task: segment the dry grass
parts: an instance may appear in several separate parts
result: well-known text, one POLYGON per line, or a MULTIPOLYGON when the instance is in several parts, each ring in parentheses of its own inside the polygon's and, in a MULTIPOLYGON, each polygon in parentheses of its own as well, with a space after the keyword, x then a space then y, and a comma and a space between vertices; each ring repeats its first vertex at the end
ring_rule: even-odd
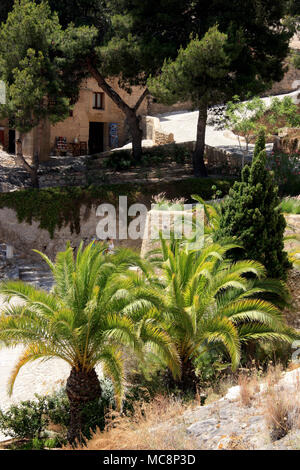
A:
MULTIPOLYGON (((149 403, 143 403, 136 405, 134 415, 129 417, 117 415, 114 411, 108 416, 106 430, 103 432, 97 431, 84 449, 89 450, 193 450, 197 449, 196 442, 186 434, 183 414, 187 407, 181 401, 161 396, 159 396, 149 403)), ((189 403, 189 410, 191 406, 189 403)))
POLYGON ((264 410, 265 420, 270 432, 271 441, 279 440, 285 436, 293 429, 299 428, 300 420, 300 405, 298 400, 296 400, 294 395, 291 396, 286 390, 273 390, 268 393, 266 398, 264 410))
POLYGON ((250 375, 241 374, 238 379, 238 384, 240 387, 240 400, 244 407, 245 406, 249 407, 251 406, 255 396, 260 390, 259 382, 258 381, 257 374, 252 372, 250 375))
POLYGON ((291 430, 300 428, 300 400, 299 396, 300 388, 300 383, 299 376, 297 376, 292 391, 287 384, 278 383, 282 377, 283 371, 282 366, 278 365, 270 366, 266 378, 266 389, 264 393, 265 398, 263 408, 266 423, 270 433, 271 440, 275 441, 280 439, 287 435, 291 430))
POLYGON ((282 377, 283 373, 283 366, 280 364, 274 364, 276 365, 270 364, 272 365, 269 365, 267 373, 265 378, 265 382, 267 386, 267 388, 272 390, 273 387, 279 382, 282 377))

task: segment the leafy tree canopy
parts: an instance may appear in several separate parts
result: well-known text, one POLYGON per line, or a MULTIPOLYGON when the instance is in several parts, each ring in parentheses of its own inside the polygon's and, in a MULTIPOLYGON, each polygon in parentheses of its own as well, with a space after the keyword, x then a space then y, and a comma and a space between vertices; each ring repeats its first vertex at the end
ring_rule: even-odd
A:
POLYGON ((280 0, 272 1, 234 0, 229 3, 223 0, 187 0, 180 2, 173 0, 140 1, 132 0, 109 0, 108 5, 112 14, 113 38, 100 52, 106 63, 103 70, 114 74, 121 73, 128 79, 132 79, 141 73, 138 78, 143 81, 147 75, 156 73, 167 58, 175 59, 180 48, 185 48, 191 40, 191 36, 202 38, 209 29, 218 23, 220 32, 228 34, 228 50, 233 52, 232 70, 236 71, 234 78, 235 89, 234 94, 244 91, 258 93, 267 88, 272 80, 279 80, 283 77, 282 60, 287 56, 290 30, 282 28, 281 21, 286 11, 284 3, 280 0), (239 54, 236 54, 236 45, 239 45, 239 54))
POLYGON ((192 40, 185 49, 181 48, 175 61, 165 61, 162 69, 162 73, 159 78, 151 78, 148 82, 150 90, 158 99, 169 104, 173 104, 179 100, 184 101, 191 100, 197 108, 203 100, 208 104, 212 104, 222 96, 222 89, 225 85, 225 79, 229 72, 230 59, 226 52, 227 35, 219 32, 217 26, 213 26, 200 41, 198 38, 192 40))
POLYGON ((50 121, 54 123, 64 119, 68 114, 70 108, 71 100, 75 100, 79 91, 79 86, 86 72, 78 68, 81 58, 92 43, 97 31, 86 27, 76 28, 72 25, 64 32, 61 28, 57 14, 52 13, 47 3, 43 2, 39 4, 30 0, 20 0, 15 2, 14 6, 0 32, 0 77, 6 83, 7 97, 7 103, 1 106, 2 115, 9 117, 17 129, 25 133, 37 125, 40 120, 48 117, 50 121), (75 71, 75 54, 77 62, 75 71))

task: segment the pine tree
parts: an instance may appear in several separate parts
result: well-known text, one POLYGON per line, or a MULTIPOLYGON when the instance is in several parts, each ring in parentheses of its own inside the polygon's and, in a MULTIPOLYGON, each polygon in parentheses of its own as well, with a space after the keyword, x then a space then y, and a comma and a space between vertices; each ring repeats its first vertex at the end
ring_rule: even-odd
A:
POLYGON ((73 103, 77 101, 82 80, 88 76, 88 71, 82 65, 83 59, 92 46, 97 35, 97 29, 85 26, 76 28, 71 24, 66 30, 62 30, 57 14, 52 12, 47 2, 38 2, 34 0, 15 0, 13 8, 8 14, 6 22, 2 24, 0 31, 0 79, 5 83, 6 91, 6 103, 0 105, 0 117, 8 119, 13 127, 20 133, 17 146, 16 159, 21 166, 30 174, 33 186, 38 186, 38 168, 40 160, 40 150, 43 136, 38 131, 38 150, 32 157, 32 165, 24 158, 22 150, 22 142, 26 134, 42 122, 48 121, 54 124, 67 118, 73 103))
POLYGON ((260 152, 265 150, 266 145, 265 132, 262 130, 261 130, 256 141, 254 152, 254 159, 258 156, 260 152))
POLYGON ((278 188, 275 184, 273 176, 266 168, 266 153, 263 133, 261 134, 256 144, 254 159, 251 168, 247 166, 243 169, 241 182, 236 182, 229 197, 222 208, 220 224, 220 230, 217 237, 236 236, 244 248, 243 255, 244 259, 254 259, 265 265, 269 276, 282 279, 286 278, 287 269, 291 267, 287 254, 284 250, 284 233, 286 226, 286 221, 279 207, 278 188))

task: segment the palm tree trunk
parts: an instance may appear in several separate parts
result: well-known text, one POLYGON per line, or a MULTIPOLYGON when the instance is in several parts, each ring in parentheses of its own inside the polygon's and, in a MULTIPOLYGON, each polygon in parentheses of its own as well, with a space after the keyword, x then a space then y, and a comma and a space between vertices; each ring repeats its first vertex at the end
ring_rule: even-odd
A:
POLYGON ((176 390, 183 394, 188 393, 197 393, 197 378, 195 374, 195 369, 193 365, 192 360, 183 358, 181 361, 182 366, 182 370, 181 377, 175 380, 169 368, 164 377, 164 381, 166 386, 170 392, 174 392, 176 390))
POLYGON ((191 359, 185 360, 183 358, 182 363, 182 373, 181 378, 179 384, 178 384, 181 390, 185 392, 191 392, 196 393, 197 389, 197 378, 195 374, 195 369, 191 359))
POLYGON ((193 161, 194 173, 195 177, 207 177, 208 175, 207 170, 205 166, 204 160, 205 146, 205 140, 208 110, 207 103, 203 102, 199 107, 199 114, 197 128, 197 137, 195 150, 193 156, 193 161))
POLYGON ((76 446, 76 444, 81 442, 82 438, 82 427, 83 429, 82 412, 83 408, 86 403, 91 402, 101 397, 101 389, 98 377, 94 369, 89 372, 73 368, 67 381, 66 390, 70 405, 70 420, 67 437, 69 442, 72 446, 76 446))

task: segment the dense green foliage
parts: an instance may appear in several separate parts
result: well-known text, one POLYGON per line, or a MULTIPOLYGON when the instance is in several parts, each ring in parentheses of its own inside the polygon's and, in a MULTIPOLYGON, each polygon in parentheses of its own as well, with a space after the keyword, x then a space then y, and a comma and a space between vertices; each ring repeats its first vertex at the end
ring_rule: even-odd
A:
POLYGON ((300 0, 288 0, 287 3, 287 13, 291 15, 299 16, 300 14, 300 0))
POLYGON ((242 0, 236 0, 229 3, 225 0, 187 0, 180 2, 172 0, 163 0, 138 2, 134 0, 110 0, 108 3, 112 12, 114 30, 111 49, 128 51, 133 60, 127 63, 116 61, 120 71, 130 64, 133 68, 138 67, 148 75, 161 67, 165 59, 175 59, 180 47, 186 48, 192 37, 202 39, 209 29, 218 23, 221 32, 229 35, 228 51, 232 53, 233 62, 232 66, 238 73, 230 78, 244 91, 260 92, 272 80, 279 80, 282 76, 282 61, 288 52, 289 31, 282 28, 276 28, 280 23, 286 12, 286 6, 282 0, 242 0), (236 48, 239 44, 239 54, 236 56, 236 48), (140 55, 142 60, 141 65, 137 59, 140 55))
MULTIPOLYGON (((66 442, 66 434, 70 419, 70 404, 65 389, 62 389, 45 396, 36 395, 34 400, 28 401, 24 401, 12 406, 6 411, 0 411, 0 429, 3 434, 18 439, 27 439, 31 440, 36 439, 40 441, 42 447, 48 447, 49 441, 49 437, 47 437, 47 430, 50 423, 59 426, 61 430, 59 434, 54 438, 57 447, 66 442)), ((105 416, 109 409, 115 406, 113 385, 110 380, 102 379, 100 381, 102 392, 101 398, 84 406, 82 412, 84 419, 84 426, 82 430, 83 437, 87 439, 91 437, 91 432, 95 432, 97 428, 103 430, 105 426, 105 416)), ((35 446, 32 442, 30 446, 35 446)))
POLYGON ((103 0, 64 0, 63 2, 60 0, 47 0, 52 11, 54 11, 58 14, 60 23, 64 29, 72 22, 77 26, 95 26, 101 35, 108 29, 107 14, 107 8, 103 0))
POLYGON ((230 60, 225 50, 227 35, 220 33, 216 26, 209 30, 202 39, 195 39, 191 41, 185 49, 181 48, 175 61, 165 61, 163 66, 161 75, 157 78, 151 78, 148 82, 149 88, 152 94, 157 97, 159 101, 169 104, 173 104, 179 101, 186 101, 191 100, 196 110, 203 99, 208 105, 215 104, 220 98, 221 92, 221 88, 224 88, 224 81, 227 76, 229 70, 230 60))
POLYGON ((42 189, 44 190, 30 189, 7 193, 0 193, 0 208, 6 207, 15 210, 20 222, 24 221, 30 224, 34 221, 39 222, 40 228, 48 230, 52 238, 55 231, 63 226, 69 225, 72 232, 80 233, 80 209, 84 207, 89 209, 105 202, 117 205, 119 196, 127 196, 129 205, 143 200, 148 206, 153 195, 165 192, 167 197, 171 199, 178 197, 183 197, 190 201, 192 194, 199 194, 204 199, 212 199, 215 189, 219 190, 223 196, 227 195, 235 180, 228 179, 216 179, 210 178, 203 180, 189 178, 175 182, 142 185, 132 184, 106 185, 97 187, 93 186, 87 188, 73 187, 42 189))
POLYGON ((169 243, 162 238, 162 259, 160 275, 160 285, 154 287, 152 295, 155 299, 153 302, 158 311, 157 318, 172 337, 178 349, 182 364, 182 375, 178 385, 184 390, 192 387, 192 383, 196 383, 193 361, 198 362, 198 368, 201 363, 201 354, 214 349, 221 345, 220 351, 234 369, 240 364, 242 345, 254 340, 258 342, 284 342, 291 343, 295 333, 285 325, 284 319, 279 310, 271 303, 262 299, 263 293, 272 293, 286 295, 284 284, 279 281, 267 279, 264 267, 258 262, 245 260, 228 264, 227 252, 233 248, 233 244, 218 244, 208 241, 202 249, 196 249, 175 239, 169 243))
POLYGON ((5 435, 20 439, 25 438, 31 439, 36 438, 40 438, 42 432, 49 423, 49 419, 46 415, 46 397, 36 397, 39 399, 32 401, 24 401, 16 405, 12 405, 8 410, 4 412, 0 410, 0 430, 5 435))
MULTIPOLYGON (((77 26, 87 25, 90 26, 96 26, 100 31, 104 28, 105 12, 105 3, 101 0, 64 0, 63 2, 60 0, 48 0, 48 3, 52 11, 58 14, 61 25, 65 28, 72 22, 77 26)), ((1 0, 0 9, 0 21, 6 21, 8 14, 13 8, 14 0, 1 0)), ((40 3, 44 0, 37 0, 37 3, 40 3)))
POLYGON ((129 267, 139 267, 147 279, 151 272, 146 271, 145 263, 137 254, 125 249, 120 249, 109 255, 104 244, 92 243, 84 249, 82 243, 75 254, 69 244, 65 252, 58 253, 54 264, 46 255, 40 254, 50 267, 55 283, 54 289, 49 293, 20 281, 8 281, 0 284, 0 291, 6 302, 15 297, 22 300, 21 304, 6 304, 2 309, 0 317, 0 341, 12 347, 22 343, 25 347, 11 374, 9 381, 9 392, 12 393, 15 381, 21 369, 25 364, 41 359, 58 358, 65 361, 71 368, 66 388, 70 406, 70 422, 68 428, 68 440, 72 444, 79 439, 84 425, 82 411, 84 405, 93 402, 101 397, 101 385, 95 370, 96 366, 101 364, 104 375, 113 381, 117 409, 121 409, 124 395, 124 349, 140 355, 144 346, 171 369, 176 377, 180 372, 180 365, 177 352, 170 337, 158 326, 147 321, 138 331, 130 313, 136 308, 136 303, 143 300, 138 274, 129 270, 129 267))
POLYGON ((251 169, 247 166, 243 169, 241 182, 236 182, 223 206, 219 232, 215 236, 219 238, 228 236, 236 237, 245 249, 244 254, 246 258, 260 261, 267 269, 269 276, 274 277, 284 278, 290 265, 284 246, 283 238, 286 225, 285 219, 279 207, 278 188, 275 184, 273 174, 267 171, 266 164, 267 160, 266 155, 264 137, 260 136, 259 142, 257 143, 251 169))
POLYGON ((281 208, 284 213, 293 214, 299 214, 300 216, 300 201, 299 199, 287 197, 288 198, 284 198, 281 203, 281 208))
POLYGON ((131 151, 129 150, 120 150, 112 152, 110 154, 103 162, 103 167, 117 171, 128 170, 126 169, 133 167, 154 167, 163 164, 164 162, 187 163, 191 162, 191 152, 184 146, 182 146, 174 143, 163 146, 157 146, 150 148, 144 149, 141 160, 140 162, 136 162, 131 151))
POLYGON ((273 153, 267 157, 267 169, 273 172, 275 181, 279 188, 280 195, 285 196, 295 196, 299 195, 300 191, 300 157, 299 153, 292 154, 280 153, 273 153))
POLYGON ((0 33, 0 77, 5 82, 6 88, 7 102, 0 109, 2 115, 9 118, 14 127, 22 133, 26 133, 34 127, 42 120, 47 118, 53 123, 63 120, 68 116, 72 102, 77 98, 81 81, 87 75, 84 69, 74 74, 73 64, 71 58, 76 52, 77 66, 80 62, 81 54, 86 47, 91 46, 97 33, 95 29, 90 29, 86 27, 76 28, 72 25, 64 32, 60 26, 58 16, 52 12, 46 1, 39 4, 32 0, 17 0, 12 11, 8 15, 6 23, 2 25, 0 33))

